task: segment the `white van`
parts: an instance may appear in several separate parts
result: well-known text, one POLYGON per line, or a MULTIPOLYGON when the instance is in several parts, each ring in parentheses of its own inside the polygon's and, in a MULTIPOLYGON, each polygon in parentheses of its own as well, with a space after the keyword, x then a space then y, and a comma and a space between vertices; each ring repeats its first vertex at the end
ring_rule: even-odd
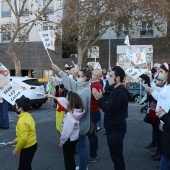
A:
POLYGON ((23 77, 20 77, 12 76, 11 75, 10 80, 16 83, 19 82, 17 83, 21 82, 26 84, 26 88, 27 87, 31 86, 30 87, 29 89, 25 90, 25 92, 24 96, 29 98, 31 101, 31 106, 34 108, 38 108, 42 106, 44 102, 45 104, 47 100, 47 97, 46 97, 42 95, 41 94, 44 94, 45 94, 45 89, 43 85, 38 81, 39 80, 35 78, 31 78, 27 76, 23 77), (38 93, 37 93, 33 92, 37 90, 38 93))

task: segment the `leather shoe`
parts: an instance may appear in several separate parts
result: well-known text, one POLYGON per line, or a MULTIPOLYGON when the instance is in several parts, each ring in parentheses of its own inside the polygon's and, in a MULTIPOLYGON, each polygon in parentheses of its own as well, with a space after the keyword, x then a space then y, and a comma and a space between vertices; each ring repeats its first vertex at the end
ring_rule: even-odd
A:
POLYGON ((154 158, 153 160, 156 161, 160 161, 161 159, 161 154, 159 154, 155 157, 154 158))
POLYGON ((154 154, 150 156, 153 158, 154 158, 160 154, 157 152, 154 154))

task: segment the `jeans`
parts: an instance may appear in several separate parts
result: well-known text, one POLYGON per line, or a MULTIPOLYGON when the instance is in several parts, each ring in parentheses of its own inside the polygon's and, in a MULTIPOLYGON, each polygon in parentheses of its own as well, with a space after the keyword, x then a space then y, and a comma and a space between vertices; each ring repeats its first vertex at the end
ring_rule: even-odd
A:
POLYGON ((31 163, 33 159, 34 155, 35 151, 36 153, 37 147, 37 143, 32 146, 21 150, 19 162, 19 166, 18 170, 32 170, 31 163))
POLYGON ((79 170, 85 170, 87 169, 88 161, 88 152, 86 144, 86 135, 80 135, 77 143, 77 149, 76 147, 77 152, 79 155, 79 170))
POLYGON ((63 146, 63 153, 64 157, 65 169, 68 170, 75 170, 76 166, 74 157, 77 141, 78 140, 74 141, 70 141, 70 140, 69 138, 63 146))
POLYGON ((165 158, 162 154, 160 165, 160 170, 170 170, 170 159, 165 158))
POLYGON ((7 101, 3 99, 3 103, 0 103, 0 126, 3 127, 9 127, 9 123, 8 110, 8 102, 7 101))
POLYGON ((123 154, 123 144, 124 134, 120 134, 108 133, 106 132, 107 137, 107 141, 109 148, 110 155, 112 160, 114 164, 115 170, 125 170, 125 166, 123 154))
MULTIPOLYGON (((98 146, 98 140, 97 135, 96 135, 93 133, 88 136, 90 144, 90 157, 94 158, 98 156, 97 154, 98 146)), ((97 124, 101 117, 101 112, 99 111, 95 112, 91 112, 91 120, 94 125, 94 126, 97 133, 97 124)))

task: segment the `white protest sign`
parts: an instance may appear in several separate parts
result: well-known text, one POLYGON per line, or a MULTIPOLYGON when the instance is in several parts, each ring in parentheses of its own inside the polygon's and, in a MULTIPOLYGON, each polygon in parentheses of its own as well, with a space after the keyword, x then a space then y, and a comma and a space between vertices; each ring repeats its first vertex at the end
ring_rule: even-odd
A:
POLYGON ((88 57, 91 58, 99 58, 99 46, 92 46, 91 49, 88 50, 88 57))
POLYGON ((0 92, 0 96, 1 96, 6 100, 12 105, 15 105, 15 100, 19 98, 23 95, 24 95, 24 91, 27 89, 25 87, 21 86, 18 85, 13 82, 9 82, 0 92))
MULTIPOLYGON (((10 74, 8 69, 1 63, 0 64, 0 88, 3 88, 7 83, 5 82, 9 82, 9 80, 10 74)), ((1 95, 0 98, 0 103, 3 103, 3 99, 1 95)))
POLYGON ((125 44, 129 46, 130 46, 129 36, 127 35, 125 38, 124 44, 125 44))
POLYGON ((10 74, 7 68, 1 63, 0 64, 0 81, 5 78, 9 78, 10 76, 10 74))
POLYGON ((136 52, 138 53, 133 53, 132 56, 131 61, 136 65, 146 63, 146 53, 144 52, 136 52))
POLYGON ((141 75, 148 71, 147 69, 139 69, 133 68, 129 68, 125 70, 125 73, 130 77, 133 79, 135 79, 135 80, 141 75))
POLYGON ((43 43, 46 50, 48 49, 46 48, 53 50, 55 50, 55 35, 53 30, 46 30, 48 31, 43 31, 39 32, 39 34, 43 43))
POLYGON ((131 62, 132 58, 132 50, 131 46, 128 46, 126 52, 126 56, 131 62))

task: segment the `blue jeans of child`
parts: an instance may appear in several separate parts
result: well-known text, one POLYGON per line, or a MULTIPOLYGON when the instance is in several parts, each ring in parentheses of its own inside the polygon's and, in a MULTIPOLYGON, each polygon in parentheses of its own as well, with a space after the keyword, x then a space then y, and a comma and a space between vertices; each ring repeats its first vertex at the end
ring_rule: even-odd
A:
POLYGON ((107 132, 106 130, 107 140, 107 141, 109 148, 110 155, 112 160, 114 164, 115 170, 125 170, 125 166, 123 154, 123 144, 124 134, 117 134, 111 133, 107 133, 107 132))
POLYGON ((88 161, 88 152, 86 142, 86 135, 80 135, 77 143, 77 147, 76 149, 79 155, 79 170, 85 170, 87 169, 88 161))
POLYGON ((9 123, 8 110, 8 102, 7 101, 3 99, 3 103, 0 103, 0 127, 9 127, 9 123))
MULTIPOLYGON (((98 156, 97 154, 98 146, 98 140, 97 136, 93 133, 91 134, 90 134, 88 138, 89 138, 90 146, 90 157, 94 158, 98 156)), ((95 128, 96 132, 97 132, 97 124, 101 117, 101 112, 99 111, 95 112, 91 112, 91 120, 95 128)))
POLYGON ((160 170, 170 170, 170 159, 167 158, 162 155, 160 165, 160 170))

